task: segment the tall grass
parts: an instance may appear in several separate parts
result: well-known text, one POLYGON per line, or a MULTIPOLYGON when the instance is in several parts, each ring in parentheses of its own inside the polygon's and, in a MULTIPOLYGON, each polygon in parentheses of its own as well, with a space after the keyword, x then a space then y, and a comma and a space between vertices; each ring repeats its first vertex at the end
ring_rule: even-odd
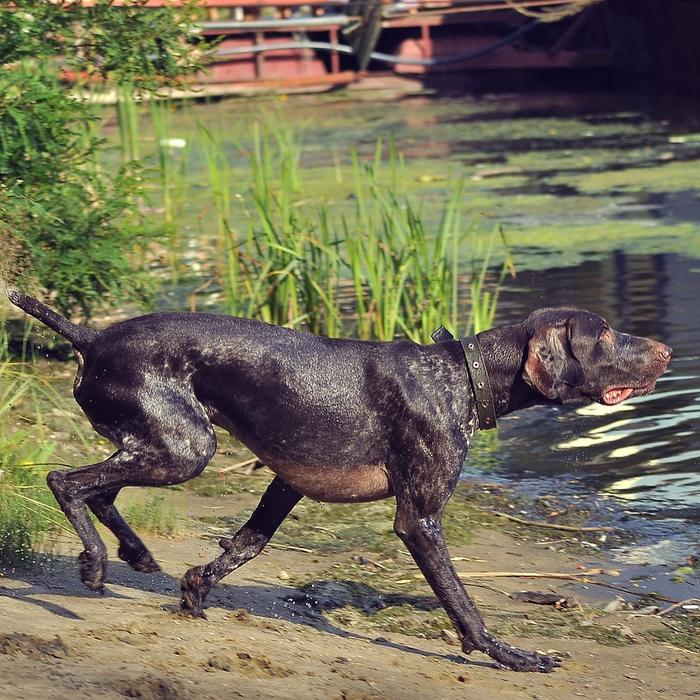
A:
MULTIPOLYGON (((332 336, 351 335, 364 339, 390 340, 402 335, 418 342, 429 342, 431 332, 442 323, 459 333, 482 330, 492 323, 502 283, 513 265, 503 231, 467 210, 463 179, 457 177, 438 205, 440 218, 424 213, 422 204, 406 187, 406 166, 395 144, 378 142, 368 163, 351 152, 349 173, 344 173, 337 148, 332 155, 332 177, 335 185, 350 183, 346 201, 329 202, 325 196, 309 196, 304 181, 302 141, 279 111, 238 131, 229 124, 217 132, 199 124, 197 147, 203 159, 211 198, 216 244, 214 253, 216 276, 229 313, 332 336), (234 164, 231 147, 239 152, 234 164)), ((171 194, 172 154, 161 148, 158 152, 167 223, 175 221, 171 194)), ((159 144, 169 140, 169 122, 157 110, 152 117, 159 144)))
POLYGON ((468 213, 465 206, 463 181, 459 178, 442 200, 439 224, 432 230, 421 206, 400 185, 406 181, 404 162, 393 143, 387 148, 378 140, 372 160, 363 164, 354 152, 351 157, 352 208, 330 205, 327 200, 305 198, 300 141, 280 119, 272 125, 253 124, 249 153, 248 195, 238 199, 240 228, 232 228, 231 192, 235 175, 223 149, 207 130, 201 129, 202 145, 218 218, 218 238, 227 267, 219 273, 229 312, 327 335, 353 335, 359 338, 389 340, 401 335, 419 342, 428 342, 432 331, 444 322, 457 332, 485 329, 493 319, 500 288, 512 262, 502 230, 497 226, 485 233, 483 222, 468 213), (495 277, 489 272, 496 259, 501 260, 500 272, 495 277))
POLYGON ((185 139, 172 137, 172 105, 170 101, 152 99, 149 103, 149 112, 154 133, 156 148, 157 171, 162 198, 165 226, 166 232, 169 236, 169 255, 170 267, 173 272, 173 282, 177 282, 181 269, 184 252, 184 244, 181 229, 176 223, 182 215, 184 204, 188 198, 189 182, 188 175, 191 143, 185 139))
POLYGON ((139 113, 140 103, 135 99, 134 88, 127 84, 117 87, 116 92, 116 105, 122 160, 124 164, 138 160, 140 156, 139 134, 140 124, 140 117, 139 113))
POLYGON ((45 483, 46 466, 53 456, 56 446, 48 437, 48 432, 43 417, 44 400, 55 407, 60 400, 46 384, 21 365, 2 360, 0 364, 0 561, 15 566, 30 564, 38 547, 43 543, 48 534, 58 529, 68 529, 63 517, 45 483), (14 421, 11 412, 16 414, 14 421))
MULTIPOLYGON (((251 143, 237 147, 248 156, 248 172, 235 171, 224 143, 224 128, 219 135, 202 125, 198 126, 198 146, 204 161, 212 198, 216 235, 215 270, 230 313, 331 335, 344 334, 388 340, 401 335, 426 343, 433 328, 445 322, 458 332, 479 331, 492 324, 501 285, 513 264, 503 232, 497 225, 484 235, 484 225, 465 208, 463 182, 458 178, 443 198, 440 224, 430 227, 420 205, 400 185, 406 180, 404 160, 392 142, 387 149, 378 140, 372 160, 363 164, 353 152, 349 178, 343 173, 342 156, 335 148, 331 156, 334 182, 352 181, 353 215, 321 198, 312 202, 304 194, 301 139, 278 110, 239 132, 252 133, 251 143), (491 270, 498 259, 501 270, 494 275, 491 270), (351 304, 346 293, 352 289, 351 304)), ((184 252, 177 222, 187 195, 189 158, 175 158, 171 147, 170 102, 153 100, 150 106, 166 226, 174 233, 170 246, 170 265, 176 282, 184 252)), ((117 110, 123 158, 130 161, 139 157, 139 104, 128 85, 118 92, 117 110)))
POLYGON ((485 242, 476 239, 472 241, 472 248, 476 253, 472 258, 469 286, 471 302, 466 327, 466 332, 479 332, 489 328, 493 325, 498 301, 503 284, 508 274, 515 277, 515 267, 502 226, 498 223, 493 226, 491 234, 485 242), (505 254, 497 279, 489 285, 489 264, 494 255, 494 248, 499 242, 505 254))
POLYGON ((219 279, 225 291, 232 313, 240 313, 240 308, 236 306, 238 299, 239 276, 238 243, 230 225, 231 215, 231 196, 232 186, 231 169, 227 156, 220 143, 206 127, 199 125, 200 146, 205 160, 209 182, 214 201, 214 206, 217 238, 216 263, 219 279))
POLYGON ((315 211, 301 203, 300 145, 291 136, 289 130, 278 128, 263 134, 257 123, 253 131, 253 144, 249 158, 252 179, 249 193, 251 204, 247 211, 248 225, 245 243, 240 256, 243 283, 240 291, 248 300, 247 315, 292 327, 303 326, 317 333, 333 335, 339 331, 340 325, 337 297, 341 261, 338 251, 339 242, 329 223, 327 210, 320 204, 315 211))
POLYGON ((473 232, 474 222, 463 225, 463 180, 458 180, 443 201, 440 222, 433 234, 428 230, 420 208, 413 204, 409 196, 401 192, 397 184, 402 166, 394 147, 390 146, 388 164, 390 184, 382 185, 381 172, 383 168, 382 145, 378 141, 373 161, 363 166, 353 157, 356 208, 354 221, 350 224, 344 220, 350 274, 353 280, 357 314, 356 334, 361 338, 393 339, 399 333, 418 342, 427 342, 432 331, 444 322, 456 329, 462 325, 459 318, 463 301, 459 294, 461 256, 464 252, 467 236, 473 232))

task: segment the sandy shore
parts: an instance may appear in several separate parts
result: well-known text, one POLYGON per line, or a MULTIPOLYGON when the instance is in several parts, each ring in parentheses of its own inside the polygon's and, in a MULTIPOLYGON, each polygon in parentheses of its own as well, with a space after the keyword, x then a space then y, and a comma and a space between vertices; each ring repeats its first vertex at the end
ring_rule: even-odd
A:
MULTIPOLYGON (((219 552, 213 535, 228 523, 223 513, 248 510, 256 495, 241 488, 236 496, 188 497, 189 526, 175 539, 146 538, 164 573, 148 575, 133 572, 116 558, 110 562, 108 592, 101 597, 88 592, 78 583, 72 543, 40 570, 17 572, 5 570, 0 577, 0 698, 133 698, 175 700, 216 698, 423 699, 479 697, 519 698, 697 698, 700 685, 700 660, 686 619, 634 616, 630 610, 604 613, 601 606, 615 597, 614 591, 593 594, 570 582, 512 578, 478 579, 470 589, 491 629, 522 648, 555 651, 563 657, 563 667, 551 674, 518 674, 497 669, 480 653, 465 658, 450 640, 449 623, 398 540, 391 538, 390 503, 339 507, 339 527, 328 525, 328 511, 312 503, 282 528, 276 546, 229 577, 210 595, 207 621, 182 618, 177 612, 178 579, 190 565, 206 561, 219 552), (523 589, 574 595, 580 603, 567 611, 513 601, 506 594, 523 589), (365 538, 351 533, 355 518, 365 538), (196 518, 207 513, 206 524, 196 518), (367 527, 369 521, 382 532, 367 527)), ((595 562, 561 546, 561 533, 552 534, 553 546, 539 536, 525 538, 510 527, 470 524, 468 536, 456 527, 464 513, 459 502, 453 507, 451 550, 459 571, 529 571, 574 572, 595 562)))

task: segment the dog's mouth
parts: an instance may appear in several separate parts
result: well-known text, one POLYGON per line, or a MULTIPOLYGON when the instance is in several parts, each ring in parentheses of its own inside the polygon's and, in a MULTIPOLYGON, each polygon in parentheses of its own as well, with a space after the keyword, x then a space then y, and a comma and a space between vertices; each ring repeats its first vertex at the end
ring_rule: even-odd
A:
POLYGON ((610 406, 619 404, 632 396, 641 396, 649 393, 654 389, 655 381, 645 387, 634 387, 624 386, 610 387, 603 392, 599 400, 602 404, 610 406))

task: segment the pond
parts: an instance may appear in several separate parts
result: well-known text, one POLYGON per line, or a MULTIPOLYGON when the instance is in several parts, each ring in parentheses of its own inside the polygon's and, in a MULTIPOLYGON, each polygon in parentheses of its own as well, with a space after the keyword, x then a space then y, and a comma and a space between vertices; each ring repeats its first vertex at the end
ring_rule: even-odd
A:
MULTIPOLYGON (((519 320, 542 305, 575 305, 595 311, 620 330, 658 339, 674 347, 674 360, 653 394, 614 407, 538 408, 504 419, 492 458, 493 476, 515 481, 533 490, 601 496, 644 519, 631 519, 628 527, 649 535, 657 545, 643 555, 653 562, 682 562, 685 555, 696 553, 700 536, 700 440, 696 426, 700 411, 700 329, 696 320, 700 286, 700 126, 696 105, 656 97, 601 94, 583 91, 483 95, 454 99, 414 96, 398 100, 343 93, 191 105, 172 114, 171 133, 194 142, 197 123, 203 125, 227 147, 234 169, 246 167, 240 148, 249 138, 249 123, 256 118, 281 119, 303 140, 304 197, 320 197, 341 207, 348 198, 348 183, 337 175, 354 147, 361 156, 372 157, 377 139, 393 140, 405 160, 406 186, 430 217, 436 203, 458 176, 466 178, 465 199, 470 210, 503 223, 519 271, 516 279, 508 282, 497 311, 497 324, 519 320)), ((208 188, 202 158, 195 143, 189 156, 191 173, 200 182, 190 193, 191 204, 181 220, 193 237, 207 230, 200 203, 208 188)), ((175 296, 163 304, 177 307, 182 301, 175 296)))

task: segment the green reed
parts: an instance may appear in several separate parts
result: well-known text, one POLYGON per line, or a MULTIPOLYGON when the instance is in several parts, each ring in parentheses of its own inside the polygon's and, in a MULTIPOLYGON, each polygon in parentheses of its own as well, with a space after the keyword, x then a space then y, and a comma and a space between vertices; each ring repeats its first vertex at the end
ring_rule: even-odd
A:
POLYGON ((216 270, 229 303, 231 313, 242 313, 243 308, 240 304, 238 291, 239 287, 240 262, 238 256, 238 242, 235 234, 230 225, 231 217, 232 170, 226 153, 221 145, 221 141, 215 138, 209 129, 200 124, 198 129, 200 137, 199 141, 206 165, 210 188, 213 195, 217 237, 216 270))
MULTIPOLYGON (((49 439, 49 432, 44 417, 44 407, 48 405, 61 410, 62 401, 47 383, 21 364, 2 361, 0 365, 0 561, 16 567, 32 563, 37 548, 43 543, 50 532, 68 528, 63 516, 45 482, 46 465, 53 455, 57 445, 49 439)), ((74 422, 68 419, 69 428, 78 430, 74 422)))
POLYGON ((235 220, 246 222, 235 230, 230 226, 233 170, 223 149, 206 129, 199 127, 218 219, 218 240, 226 242, 226 249, 218 251, 226 263, 220 274, 229 312, 328 335, 352 335, 364 339, 390 340, 402 335, 419 342, 429 342, 431 332, 443 322, 457 332, 484 329, 493 319, 500 287, 512 265, 504 235, 498 226, 485 235, 480 219, 466 216, 463 181, 458 179, 444 198, 438 226, 431 227, 420 206, 400 185, 406 180, 403 159, 393 143, 386 148, 378 141, 371 161, 363 164, 353 152, 351 174, 354 209, 304 197, 301 142, 280 119, 273 124, 254 123, 247 155, 250 174, 238 174, 250 182, 247 196, 239 195, 236 204, 242 212, 235 220), (497 254, 506 258, 495 281, 489 271, 497 254))
POLYGON ((350 272, 353 280, 357 313, 356 333, 358 337, 390 340, 400 333, 419 342, 427 342, 432 331, 442 323, 457 327, 459 311, 459 255, 467 235, 462 226, 463 181, 458 181, 444 201, 440 223, 434 233, 429 232, 421 211, 399 187, 402 166, 394 145, 390 146, 388 164, 383 165, 382 146, 378 141, 373 162, 364 166, 353 156, 356 210, 354 221, 344 223, 350 272), (388 184, 382 184, 382 171, 387 166, 390 175, 388 184))
POLYGON ((472 249, 477 252, 472 257, 470 279, 469 283, 471 303, 466 328, 466 333, 473 332, 477 333, 489 328, 493 325, 498 301, 503 284, 508 275, 515 276, 515 264, 501 225, 497 223, 492 229, 491 234, 486 241, 484 250, 482 242, 475 238, 471 241, 472 249), (494 248, 499 242, 504 253, 504 258, 496 281, 490 285, 488 280, 489 264, 494 255, 494 248))
POLYGON ((116 88, 116 107, 122 158, 123 163, 131 162, 139 159, 140 155, 139 132, 140 125, 139 102, 135 96, 133 87, 129 85, 123 85, 116 88))
POLYGON ((149 111, 155 139, 158 182, 161 191, 166 233, 169 235, 169 257, 174 283, 178 280, 184 252, 184 242, 181 229, 177 223, 183 213, 184 206, 189 194, 189 177, 191 141, 174 136, 172 125, 173 104, 169 101, 152 99, 149 104, 149 111))
MULTIPOLYGON (((484 329, 493 320, 500 287, 513 265, 503 233, 498 226, 486 231, 483 220, 470 214, 465 204, 464 183, 458 178, 438 205, 439 218, 429 217, 404 184, 408 180, 402 156, 393 142, 386 147, 378 140, 370 162, 362 162, 353 152, 349 172, 344 173, 339 153, 333 152, 333 180, 350 188, 347 200, 331 202, 324 198, 309 197, 304 183, 303 148, 300 138, 278 113, 275 118, 256 122, 246 129, 247 142, 239 133, 236 146, 224 147, 223 129, 217 134, 200 124, 198 146, 205 164, 216 229, 215 272, 229 313, 329 335, 352 335, 358 338, 388 340, 401 336, 428 343, 432 331, 443 322, 456 332, 484 329), (499 273, 490 272, 496 260, 502 261, 499 273)), ((162 187, 170 187, 170 176, 163 165, 162 187)))
POLYGON ((341 261, 338 251, 338 241, 330 225, 325 208, 320 204, 315 210, 300 201, 301 181, 300 144, 292 138, 288 129, 274 128, 263 134, 256 123, 253 130, 253 143, 249 157, 251 171, 250 208, 246 210, 249 223, 241 257, 243 285, 248 302, 248 315, 292 327, 303 326, 315 332, 333 335, 341 329, 337 298, 341 261))

